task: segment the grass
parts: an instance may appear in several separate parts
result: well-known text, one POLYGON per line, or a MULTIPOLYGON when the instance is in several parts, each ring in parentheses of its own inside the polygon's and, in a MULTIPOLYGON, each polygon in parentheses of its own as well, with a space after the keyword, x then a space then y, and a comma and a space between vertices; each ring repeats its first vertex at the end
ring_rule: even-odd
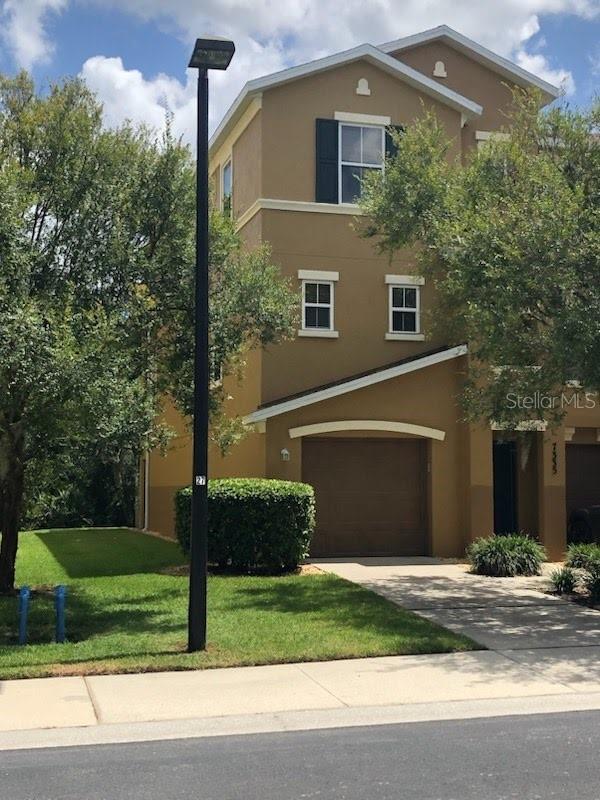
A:
POLYGON ((176 544, 126 529, 75 529, 28 532, 21 535, 16 582, 38 588, 31 601, 28 646, 17 645, 17 598, 0 597, 0 678, 7 678, 205 668, 401 654, 433 653, 476 649, 476 644, 395 606, 365 589, 331 575, 290 575, 278 577, 216 576, 209 577, 209 646, 204 653, 186 654, 187 577, 160 572, 185 562, 176 544), (59 583, 68 584, 67 644, 53 644, 54 616, 51 587, 59 583))

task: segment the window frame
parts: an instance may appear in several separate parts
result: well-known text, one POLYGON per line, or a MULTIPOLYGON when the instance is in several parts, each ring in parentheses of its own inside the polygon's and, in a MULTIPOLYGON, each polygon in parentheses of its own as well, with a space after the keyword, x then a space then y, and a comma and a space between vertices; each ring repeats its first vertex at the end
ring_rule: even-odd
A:
POLYGON ((344 205, 358 206, 358 203, 343 200, 342 176, 344 166, 356 167, 366 169, 379 169, 383 175, 385 169, 386 147, 386 125, 367 123, 339 121, 338 126, 338 203, 344 205), (380 131, 382 140, 382 161, 380 165, 358 162, 344 161, 342 151, 342 139, 344 127, 365 128, 372 128, 380 131))
POLYGON ((302 278, 302 331, 319 334, 319 332, 331 332, 335 331, 334 320, 335 286, 335 281, 315 278, 302 278), (330 312, 329 317, 329 327, 310 327, 306 326, 306 307, 323 308, 328 308, 330 312), (306 302, 306 284, 324 285, 328 285, 330 290, 330 303, 306 302))
POLYGON ((221 194, 220 201, 221 211, 225 213, 229 212, 229 216, 232 216, 233 210, 233 165, 232 156, 229 156, 223 163, 221 169, 221 194), (229 200, 229 208, 227 211, 225 204, 225 173, 228 166, 230 170, 230 191, 228 196, 229 200))
POLYGON ((388 335, 395 337, 405 337, 409 338, 416 337, 422 337, 421 324, 421 285, 416 283, 400 282, 395 283, 389 283, 388 306, 388 335), (416 304, 414 308, 403 306, 395 306, 393 300, 393 290, 398 288, 407 289, 414 289, 416 294, 416 304), (395 330, 393 324, 393 316, 394 312, 415 313, 415 331, 395 330))

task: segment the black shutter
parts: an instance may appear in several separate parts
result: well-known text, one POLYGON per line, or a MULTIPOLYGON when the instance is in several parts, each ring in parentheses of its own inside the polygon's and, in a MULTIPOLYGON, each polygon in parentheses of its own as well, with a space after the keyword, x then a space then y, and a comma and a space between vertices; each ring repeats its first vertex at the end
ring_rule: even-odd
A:
POLYGON ((338 203, 338 121, 330 119, 316 119, 316 183, 315 198, 316 202, 331 203, 338 203))
POLYGON ((400 134, 404 132, 404 126, 398 125, 391 125, 386 129, 385 136, 385 152, 386 158, 392 158, 396 155, 398 148, 391 135, 390 130, 391 129, 400 134))

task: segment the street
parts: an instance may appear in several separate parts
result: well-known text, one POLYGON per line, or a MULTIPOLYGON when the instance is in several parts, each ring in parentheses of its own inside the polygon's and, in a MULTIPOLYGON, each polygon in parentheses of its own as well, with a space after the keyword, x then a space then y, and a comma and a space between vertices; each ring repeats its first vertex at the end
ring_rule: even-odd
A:
POLYGON ((296 800, 310 798, 321 800, 491 800, 557 800, 564 799, 599 800, 600 792, 598 757, 600 741, 600 711, 593 711, 337 729, 126 744, 4 752, 0 754, 1 800, 176 800, 181 797, 208 800, 296 800))

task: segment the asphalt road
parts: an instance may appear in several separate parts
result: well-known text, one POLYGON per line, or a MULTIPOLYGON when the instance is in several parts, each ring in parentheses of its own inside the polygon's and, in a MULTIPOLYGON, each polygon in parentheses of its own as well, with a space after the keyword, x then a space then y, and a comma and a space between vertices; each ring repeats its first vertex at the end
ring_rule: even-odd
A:
POLYGON ((429 800, 574 800, 596 800, 600 799, 600 711, 339 729, 40 750, 0 752, 0 797, 4 800, 177 800, 182 797, 203 800, 429 800))

